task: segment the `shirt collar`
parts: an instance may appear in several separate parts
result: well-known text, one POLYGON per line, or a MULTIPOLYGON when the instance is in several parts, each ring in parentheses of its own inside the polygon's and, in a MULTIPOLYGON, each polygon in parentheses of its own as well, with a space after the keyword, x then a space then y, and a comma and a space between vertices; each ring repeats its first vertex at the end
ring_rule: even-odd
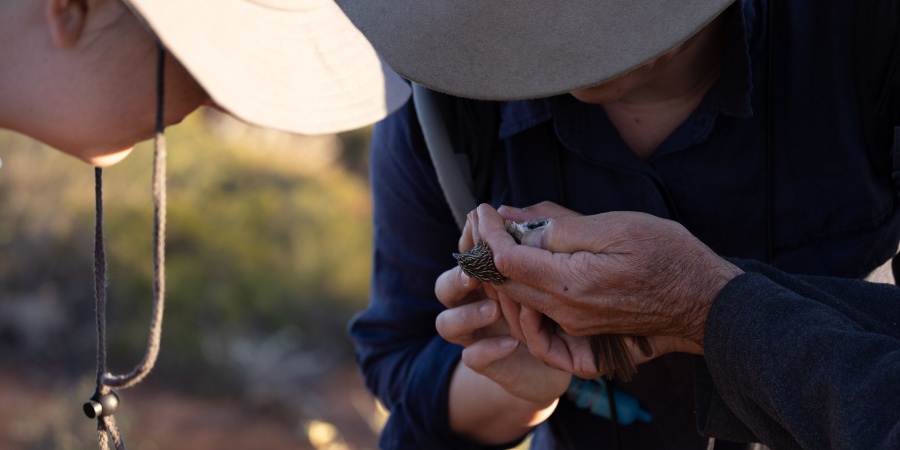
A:
POLYGON ((755 38, 755 33, 760 27, 756 26, 756 8, 752 1, 744 1, 729 8, 724 14, 728 14, 725 41, 719 78, 707 94, 701 107, 706 107, 724 114, 743 118, 747 118, 753 115, 751 104, 751 96, 753 89, 753 78, 750 50, 750 41, 755 38))

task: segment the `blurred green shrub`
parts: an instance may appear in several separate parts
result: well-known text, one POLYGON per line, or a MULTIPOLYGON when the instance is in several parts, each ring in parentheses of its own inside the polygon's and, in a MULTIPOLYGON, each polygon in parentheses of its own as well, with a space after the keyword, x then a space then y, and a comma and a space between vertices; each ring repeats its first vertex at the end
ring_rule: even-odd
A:
MULTIPOLYGON (((289 330, 293 347, 348 358, 352 350, 344 328, 352 313, 364 306, 367 296, 371 248, 370 201, 363 166, 365 149, 343 147, 342 143, 367 143, 368 129, 342 136, 298 137, 255 129, 209 111, 200 111, 167 131, 169 163, 168 198, 167 302, 159 370, 192 378, 227 362, 227 355, 209 356, 208 346, 227 350, 231 337, 264 338, 289 330)), ((33 351, 62 361, 77 374, 92 366, 94 346, 92 267, 93 229, 93 170, 88 165, 20 136, 0 130, 0 303, 31 302, 34 295, 45 297, 42 303, 65 312, 66 325, 45 331, 54 338, 50 347, 33 351)), ((152 269, 151 258, 152 203, 150 192, 152 145, 144 143, 122 162, 104 170, 105 226, 109 271, 109 361, 113 371, 129 370, 142 356, 150 313, 152 269)), ((23 350, 15 335, 14 325, 7 325, 6 351, 23 350)), ((5 334, 0 320, 0 352, 5 334)))

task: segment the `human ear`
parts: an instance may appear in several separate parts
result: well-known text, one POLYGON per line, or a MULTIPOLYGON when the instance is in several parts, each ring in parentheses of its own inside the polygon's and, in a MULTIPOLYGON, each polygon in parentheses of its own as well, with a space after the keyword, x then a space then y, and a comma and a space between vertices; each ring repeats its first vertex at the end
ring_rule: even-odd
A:
POLYGON ((55 45, 61 48, 72 48, 78 40, 84 27, 88 7, 87 6, 86 0, 46 0, 45 14, 52 39, 55 45))

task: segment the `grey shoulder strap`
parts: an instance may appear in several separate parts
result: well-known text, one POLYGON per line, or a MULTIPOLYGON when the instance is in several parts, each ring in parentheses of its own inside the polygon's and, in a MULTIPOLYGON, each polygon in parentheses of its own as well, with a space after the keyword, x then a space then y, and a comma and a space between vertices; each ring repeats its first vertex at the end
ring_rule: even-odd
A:
POLYGON ((454 152, 450 136, 453 131, 448 126, 452 105, 447 101, 447 97, 430 90, 413 82, 413 99, 417 116, 421 126, 426 144, 437 174, 438 180, 460 230, 465 226, 467 214, 477 207, 477 202, 472 192, 466 174, 470 172, 461 167, 461 163, 454 152))

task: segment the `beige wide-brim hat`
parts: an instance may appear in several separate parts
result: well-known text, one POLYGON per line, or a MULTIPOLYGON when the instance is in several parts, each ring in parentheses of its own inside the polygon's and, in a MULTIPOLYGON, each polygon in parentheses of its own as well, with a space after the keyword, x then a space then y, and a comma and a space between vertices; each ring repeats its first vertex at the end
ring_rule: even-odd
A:
POLYGON ((735 0, 567 0, 563 1, 525 0, 337 0, 343 10, 368 38, 386 61, 402 76, 435 90, 459 96, 493 100, 521 99, 550 96, 598 84, 637 68, 689 38, 727 8, 735 0))
POLYGON ((332 0, 125 0, 218 105, 240 119, 255 125, 303 134, 326 134, 359 128, 377 121, 402 105, 409 96, 409 86, 382 62, 370 44, 332 0))

